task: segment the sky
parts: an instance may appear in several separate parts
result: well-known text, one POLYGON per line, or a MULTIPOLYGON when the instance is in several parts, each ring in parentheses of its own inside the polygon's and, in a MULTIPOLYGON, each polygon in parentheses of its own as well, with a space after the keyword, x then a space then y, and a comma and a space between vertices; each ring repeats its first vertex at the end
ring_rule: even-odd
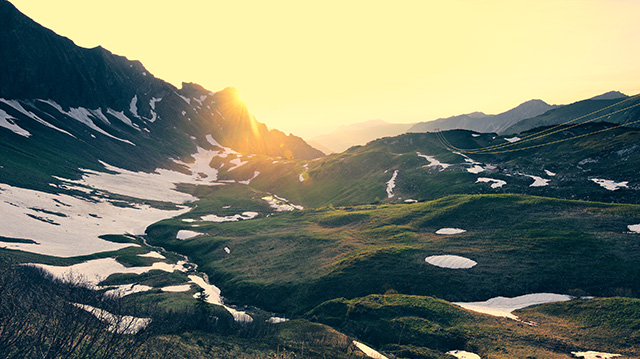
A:
POLYGON ((17 8, 40 24, 74 41, 77 45, 90 48, 100 45, 114 53, 141 62, 154 75, 181 88, 181 82, 195 82, 214 92, 229 86, 237 87, 257 120, 275 128, 308 138, 329 132, 338 126, 378 119, 394 123, 412 123, 478 111, 493 114, 503 112, 531 99, 541 99, 551 104, 567 104, 616 89, 632 96, 640 91, 640 0, 519 0, 325 1, 159 0, 121 0, 99 1, 75 0, 10 0, 17 8))

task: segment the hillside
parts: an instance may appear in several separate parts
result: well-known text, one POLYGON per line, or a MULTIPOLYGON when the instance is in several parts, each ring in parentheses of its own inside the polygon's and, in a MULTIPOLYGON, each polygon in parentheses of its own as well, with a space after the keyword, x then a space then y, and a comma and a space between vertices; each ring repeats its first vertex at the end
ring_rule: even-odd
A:
MULTIPOLYGON (((606 122, 618 124, 625 124, 637 120, 640 115, 640 99, 637 95, 629 97, 625 95, 616 93, 609 93, 594 98, 576 102, 559 108, 554 109, 542 115, 524 120, 511 126, 503 131, 506 134, 512 134, 530 130, 538 127, 565 124, 571 125, 580 122, 606 122)), ((637 127, 637 122, 630 125, 637 127)))
POLYGON ((432 121, 418 123, 412 126, 407 132, 432 132, 436 130, 465 129, 478 132, 497 133, 501 133, 513 125, 525 119, 537 116, 559 106, 553 106, 548 104, 541 100, 530 100, 508 111, 495 115, 487 115, 481 112, 476 112, 447 118, 443 118, 432 121))
POLYGON ((256 121, 233 88, 214 93, 194 84, 184 84, 180 90, 153 76, 137 61, 130 61, 101 48, 85 49, 39 25, 22 14, 7 1, 1 0, 0 15, 3 25, 0 35, 0 134, 2 138, 0 158, 4 171, 12 174, 4 178, 3 182, 34 188, 50 175, 77 177, 79 168, 101 169, 100 161, 132 170, 153 170, 158 167, 174 166, 172 159, 184 158, 198 151, 198 147, 209 149, 216 148, 206 136, 225 146, 231 146, 244 154, 265 154, 290 158, 312 159, 323 155, 298 137, 273 130, 256 121), (24 167, 35 161, 39 162, 38 166, 24 167))
POLYGON ((195 83, 183 83, 180 89, 150 74, 143 65, 99 47, 87 50, 28 19, 5 0, 0 0, 0 329, 0 358, 108 358, 381 359, 574 358, 587 356, 631 358, 640 356, 640 244, 640 128, 623 126, 640 120, 638 98, 612 92, 557 109, 536 99, 497 116, 475 113, 442 120, 434 124, 476 128, 404 133, 406 126, 375 121, 343 128, 328 139, 349 149, 325 156, 302 139, 270 128, 256 120, 235 87, 212 92, 195 83), (493 133, 522 123, 524 130, 508 135, 493 133), (580 117, 598 110, 599 121, 582 121, 580 117))

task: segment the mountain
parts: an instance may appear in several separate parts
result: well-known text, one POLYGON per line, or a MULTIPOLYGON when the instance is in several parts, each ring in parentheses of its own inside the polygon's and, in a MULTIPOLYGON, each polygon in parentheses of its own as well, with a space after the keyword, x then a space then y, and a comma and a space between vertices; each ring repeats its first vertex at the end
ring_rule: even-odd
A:
POLYGON ((639 126, 634 121, 640 120, 640 99, 637 95, 629 97, 619 92, 609 92, 602 95, 589 99, 580 101, 554 109, 539 116, 529 118, 512 125, 502 132, 506 134, 512 134, 530 130, 538 127, 564 124, 573 125, 588 122, 606 122, 620 124, 626 124, 631 122, 630 126, 639 126))
POLYGON ((593 97, 589 100, 610 100, 614 99, 627 98, 628 96, 618 91, 612 91, 596 96, 593 97))
POLYGON ((359 145, 363 145, 373 140, 384 137, 392 137, 403 133, 413 125, 411 124, 398 124, 390 123, 380 120, 369 121, 342 126, 330 133, 313 137, 309 139, 309 143, 318 143, 321 147, 329 150, 324 153, 340 153, 353 146, 359 145))
MULTIPOLYGON (((595 353, 601 357, 639 357, 640 287, 638 234, 640 230, 640 128, 602 122, 542 126, 507 136, 461 129, 404 134, 380 138, 325 157, 298 137, 287 136, 256 121, 234 87, 213 93, 195 83, 184 83, 179 89, 152 76, 142 65, 99 49, 82 49, 25 18, 8 3, 0 0, 1 66, 0 139, 0 358, 82 357, 101 358, 371 358, 566 358, 597 349, 617 354, 595 353), (41 43, 37 46, 20 43, 22 38, 41 43), (46 74, 55 63, 57 74, 46 74), (15 62, 6 53, 20 54, 15 62)), ((545 116, 560 110, 569 118, 606 103, 627 112, 636 97, 593 100, 548 111, 545 116)), ((467 115, 469 121, 481 121, 492 116, 476 113, 467 115)), ((362 127, 387 126, 375 121, 362 127)))
POLYGON ((2 0, 0 4, 0 20, 3 25, 0 35, 0 135, 3 139, 0 149, 0 160, 6 171, 16 171, 10 176, 0 176, 9 183, 30 186, 35 185, 34 177, 44 178, 52 174, 66 175, 80 168, 99 168, 101 161, 132 170, 150 170, 164 166, 173 166, 171 159, 183 158, 197 152, 198 148, 213 149, 218 145, 229 146, 244 154, 260 154, 288 158, 312 159, 324 155, 298 137, 269 129, 253 117, 235 89, 230 88, 214 93, 194 84, 185 84, 179 89, 155 77, 139 62, 115 55, 100 47, 85 49, 41 26, 22 14, 9 2, 2 0), (36 159, 42 166, 28 169, 25 164, 36 159))
POLYGON ((541 100, 530 100, 506 112, 495 115, 487 115, 480 112, 438 119, 433 121, 417 123, 406 132, 431 132, 437 129, 443 130, 454 129, 465 129, 479 132, 500 133, 509 127, 518 122, 525 119, 537 116, 557 107, 558 106, 548 104, 541 100))

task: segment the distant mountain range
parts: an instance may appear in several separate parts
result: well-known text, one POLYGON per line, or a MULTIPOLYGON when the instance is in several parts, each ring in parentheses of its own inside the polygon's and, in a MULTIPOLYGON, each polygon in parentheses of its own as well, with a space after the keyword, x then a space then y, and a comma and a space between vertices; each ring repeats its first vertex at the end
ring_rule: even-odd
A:
POLYGON ((481 112, 477 112, 426 122, 420 122, 411 127, 407 132, 431 132, 436 130, 465 129, 480 132, 489 132, 499 133, 521 120, 537 116, 557 107, 558 106, 550 105, 541 100, 530 100, 508 111, 495 115, 487 115, 481 112))
POLYGON ((340 153, 355 145, 363 145, 373 140, 384 137, 395 136, 406 132, 414 124, 398 124, 390 123, 380 120, 369 121, 342 126, 330 133, 314 137, 309 139, 309 143, 322 150, 326 153, 340 153))
POLYGON ((620 106, 616 106, 605 112, 596 112, 593 116, 583 119, 598 122, 626 123, 640 112, 635 105, 640 103, 640 99, 632 98, 618 91, 611 91, 594 97, 568 105, 550 105, 541 100, 532 100, 525 102, 510 110, 496 115, 488 115, 481 112, 477 112, 411 124, 394 124, 379 120, 369 121, 340 127, 331 133, 314 137, 309 140, 317 148, 323 149, 325 153, 340 153, 353 146, 362 145, 379 138, 394 136, 404 133, 441 131, 455 129, 462 129, 485 133, 511 134, 529 130, 542 126, 562 124, 595 111, 599 111, 626 99, 620 106), (631 108, 620 112, 626 106, 631 108))

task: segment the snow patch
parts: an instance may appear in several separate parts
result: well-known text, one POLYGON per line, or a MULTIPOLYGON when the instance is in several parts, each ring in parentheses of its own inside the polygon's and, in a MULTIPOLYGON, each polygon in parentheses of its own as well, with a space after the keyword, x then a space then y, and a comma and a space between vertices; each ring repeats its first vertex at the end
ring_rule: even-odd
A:
MULTIPOLYGON (((36 115, 32 112, 26 110, 18 101, 14 100, 10 100, 0 99, 0 101, 10 106, 21 113, 41 124, 70 136, 76 138, 74 135, 53 125, 42 119, 36 115)), ((47 102, 42 100, 38 100, 42 102, 47 102)))
POLYGON ((628 188, 628 181, 618 182, 613 181, 604 179, 593 178, 590 180, 598 184, 602 187, 608 190, 613 191, 617 190, 621 188, 628 188))
POLYGON ((17 120, 10 116, 4 111, 0 109, 0 127, 3 127, 19 135, 27 138, 31 136, 31 133, 17 125, 14 120, 17 120))
POLYGON ((472 134, 472 137, 480 137, 480 134, 472 134))
POLYGON ((413 199, 407 199, 403 201, 406 203, 414 203, 418 202, 417 200, 413 199))
POLYGON ((158 252, 153 251, 144 254, 140 254, 137 256, 141 257, 145 257, 161 259, 166 259, 166 257, 158 252))
POLYGON ((640 224, 636 224, 634 225, 629 225, 627 226, 629 230, 630 231, 634 233, 639 233, 640 235, 640 224))
POLYGON ((135 129, 139 131, 140 131, 140 129, 137 125, 133 123, 131 119, 130 119, 121 111, 116 111, 109 108, 108 108, 106 112, 122 122, 135 129))
POLYGON ((467 168, 467 170, 469 173, 476 174, 483 172, 485 170, 482 166, 478 165, 473 165, 473 167, 469 168, 467 168))
POLYGON ((125 285, 112 286, 114 285, 105 286, 101 286, 101 288, 114 288, 109 290, 105 291, 105 294, 117 297, 123 297, 132 294, 151 290, 153 288, 149 286, 137 284, 123 284, 125 285))
POLYGON ((458 350, 453 350, 445 353, 454 356, 459 359, 480 359, 482 358, 478 355, 474 353, 458 350))
POLYGON ((224 249, 225 253, 230 254, 231 252, 231 251, 228 247, 224 247, 224 249))
POLYGON ((302 210, 304 208, 299 205, 295 205, 283 198, 275 195, 270 196, 266 196, 261 198, 266 201, 267 201, 271 208, 274 208, 278 212, 298 210, 302 210))
POLYGON ((254 175, 252 177, 247 180, 237 181, 238 183, 248 185, 250 184, 252 180, 256 178, 260 173, 259 171, 254 171, 254 175))
POLYGON ((201 220, 206 221, 219 223, 226 222, 233 222, 243 220, 249 220, 255 218, 260 214, 257 212, 243 212, 242 214, 238 214, 231 216, 219 216, 212 214, 201 217, 201 220))
POLYGON ((455 255, 437 255, 435 256, 430 256, 425 258, 425 261, 430 264, 439 267, 453 269, 468 269, 474 267, 478 263, 467 258, 455 255))
POLYGON ((549 179, 545 179, 537 176, 531 175, 524 175, 535 180, 534 181, 529 187, 541 187, 546 186, 548 185, 550 180, 549 179))
POLYGON ((502 297, 495 297, 483 302, 462 302, 452 303, 466 309, 482 313, 500 317, 504 317, 516 320, 519 319, 512 312, 516 310, 535 305, 555 302, 568 301, 572 299, 572 297, 565 295, 549 293, 537 293, 535 294, 528 294, 512 298, 502 297))
POLYGON ((615 354, 600 352, 592 351, 589 351, 585 352, 570 352, 576 357, 586 359, 608 359, 621 356, 621 354, 615 354))
POLYGON ((104 135, 122 142, 135 146, 135 144, 131 142, 112 135, 96 125, 90 117, 98 118, 104 121, 104 120, 108 121, 101 112, 101 110, 99 109, 92 111, 82 107, 76 108, 70 108, 68 112, 63 110, 61 106, 54 102, 49 100, 45 101, 41 100, 42 101, 49 104, 61 113, 75 120, 84 124, 95 131, 100 133, 104 135))
POLYGON ((387 359, 389 358, 385 356, 368 346, 364 344, 354 340, 353 343, 354 345, 369 357, 375 359, 387 359))
POLYGON ((201 234, 203 233, 189 230, 179 230, 176 235, 176 239, 181 240, 185 240, 197 237, 198 236, 203 235, 201 234))
POLYGON ((442 228, 438 230, 434 233, 441 235, 451 235, 465 233, 466 231, 467 230, 456 228, 442 228))
POLYGON ((545 169, 544 172, 549 176, 556 176, 556 173, 550 171, 545 169))
POLYGON ((430 163, 427 165, 422 167, 440 167, 440 172, 448 167, 452 165, 450 164, 443 163, 439 161, 432 156, 424 155, 419 152, 415 153, 420 157, 425 158, 430 163))
POLYGON ((115 315, 105 310, 83 304, 73 303, 71 304, 90 313, 100 320, 108 324, 109 324, 108 331, 120 334, 135 334, 146 327, 151 322, 151 318, 140 318, 129 316, 115 315))
POLYGON ((286 322, 290 320, 285 318, 279 317, 271 317, 265 321, 272 324, 276 324, 286 322))
MULTIPOLYGON (((208 283, 205 279, 195 275, 189 275, 189 279, 195 284, 202 288, 207 296, 206 301, 211 304, 220 305, 222 306, 233 315, 235 321, 240 322, 252 322, 253 318, 244 312, 238 311, 232 308, 225 306, 222 298, 220 289, 213 285, 208 283)), ((198 293, 194 294, 194 298, 198 298, 198 293)))
POLYGON ((129 109, 133 116, 137 118, 140 118, 139 114, 138 116, 137 101, 138 101, 137 94, 136 96, 135 94, 130 103, 130 107, 129 109))
POLYGON ((388 197, 389 198, 395 197, 394 196, 393 190, 395 187, 395 181, 397 177, 398 171, 399 170, 395 170, 390 180, 386 182, 386 190, 388 197))
POLYGON ((479 177, 475 183, 491 183, 491 188, 500 188, 507 184, 507 182, 503 180, 500 180, 491 178, 481 177, 480 179, 479 177))
POLYGON ((181 285, 176 285, 172 286, 162 287, 161 290, 165 292, 185 292, 190 290, 191 288, 191 284, 185 284, 181 285))
POLYGON ((510 138, 503 138, 507 141, 511 143, 514 143, 521 140, 521 138, 517 137, 514 137, 510 138))

